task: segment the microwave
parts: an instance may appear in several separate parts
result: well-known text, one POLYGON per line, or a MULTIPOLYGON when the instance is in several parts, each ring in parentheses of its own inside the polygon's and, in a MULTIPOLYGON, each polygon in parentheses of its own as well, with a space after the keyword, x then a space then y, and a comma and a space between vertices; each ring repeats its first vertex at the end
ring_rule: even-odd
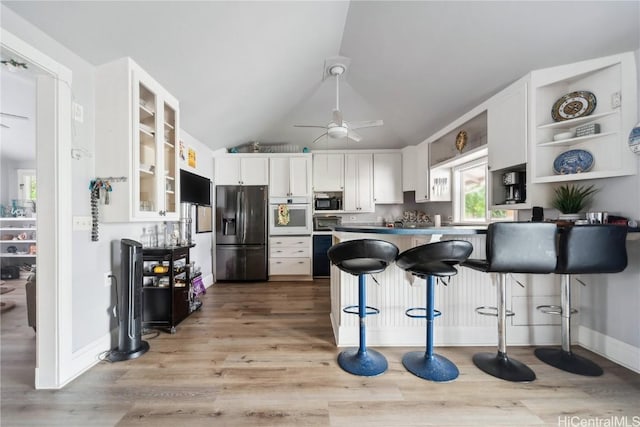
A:
POLYGON ((342 210, 342 202, 341 198, 335 197, 316 197, 314 201, 314 206, 315 210, 342 210))

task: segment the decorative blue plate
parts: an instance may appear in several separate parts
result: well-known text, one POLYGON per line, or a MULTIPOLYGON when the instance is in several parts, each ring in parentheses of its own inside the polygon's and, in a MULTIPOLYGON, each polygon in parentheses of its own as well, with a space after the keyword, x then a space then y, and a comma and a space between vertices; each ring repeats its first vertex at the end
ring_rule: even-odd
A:
POLYGON ((553 169, 556 174, 572 174, 586 172, 592 168, 594 161, 593 155, 589 151, 578 149, 573 149, 568 151, 564 152, 557 156, 553 163, 553 169))
POLYGON ((638 123, 631 131, 629 137, 628 142, 630 150, 634 153, 640 155, 640 123, 638 123))

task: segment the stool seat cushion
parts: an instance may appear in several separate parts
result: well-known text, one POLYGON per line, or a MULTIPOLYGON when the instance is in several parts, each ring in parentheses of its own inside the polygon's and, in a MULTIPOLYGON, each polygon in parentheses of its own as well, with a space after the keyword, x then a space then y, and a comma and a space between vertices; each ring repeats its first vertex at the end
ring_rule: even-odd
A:
POLYGON ((627 227, 609 224, 589 225, 569 227, 563 230, 560 237, 556 273, 561 274, 594 274, 615 273, 623 271, 626 267, 628 261, 627 257, 626 244, 627 227))
POLYGON ((358 239, 338 243, 329 248, 327 254, 332 263, 345 272, 355 275, 377 273, 384 271, 388 265, 394 261, 398 254, 399 250, 395 245, 389 242, 376 239, 358 239))
POLYGON ((398 256, 396 263, 399 267, 415 275, 423 277, 428 275, 439 276, 450 276, 455 275, 458 271, 452 266, 460 263, 468 258, 474 248, 470 242, 459 240, 449 240, 423 245, 406 250, 398 256))
POLYGON ((500 222, 490 224, 487 229, 486 244, 486 260, 469 259, 461 265, 486 272, 520 273, 542 274, 554 272, 557 264, 556 240, 557 228, 556 224, 550 223, 516 222, 500 222))

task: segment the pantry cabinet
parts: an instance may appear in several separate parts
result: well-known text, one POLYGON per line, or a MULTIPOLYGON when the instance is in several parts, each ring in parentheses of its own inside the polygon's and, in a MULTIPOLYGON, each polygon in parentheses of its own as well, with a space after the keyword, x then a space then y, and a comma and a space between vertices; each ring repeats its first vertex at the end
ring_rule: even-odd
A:
POLYGON ((424 202, 429 201, 429 145, 427 142, 423 142, 417 146, 415 152, 416 163, 415 176, 415 202, 424 202))
POLYGON ((177 220, 179 216, 179 165, 178 160, 180 139, 179 106, 178 100, 174 97, 130 58, 123 58, 98 67, 96 73, 96 167, 96 175, 106 181, 110 178, 118 178, 109 182, 111 190, 106 199, 104 190, 99 219, 105 222, 153 221, 177 220))
POLYGON ((269 185, 269 157, 253 154, 232 154, 216 157, 215 160, 215 185, 269 185))
POLYGON ((301 155, 271 155, 269 160, 270 164, 269 173, 269 196, 285 198, 288 197, 304 197, 310 200, 312 187, 311 182, 312 178, 311 163, 311 154, 303 154, 301 155))

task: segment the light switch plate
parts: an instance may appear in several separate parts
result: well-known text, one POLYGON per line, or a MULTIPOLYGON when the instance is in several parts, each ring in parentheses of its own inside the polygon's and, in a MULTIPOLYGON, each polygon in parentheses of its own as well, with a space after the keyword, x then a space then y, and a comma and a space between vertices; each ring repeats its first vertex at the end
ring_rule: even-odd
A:
POLYGON ((73 101, 72 105, 73 113, 73 117, 75 121, 79 123, 83 123, 83 106, 73 101))

